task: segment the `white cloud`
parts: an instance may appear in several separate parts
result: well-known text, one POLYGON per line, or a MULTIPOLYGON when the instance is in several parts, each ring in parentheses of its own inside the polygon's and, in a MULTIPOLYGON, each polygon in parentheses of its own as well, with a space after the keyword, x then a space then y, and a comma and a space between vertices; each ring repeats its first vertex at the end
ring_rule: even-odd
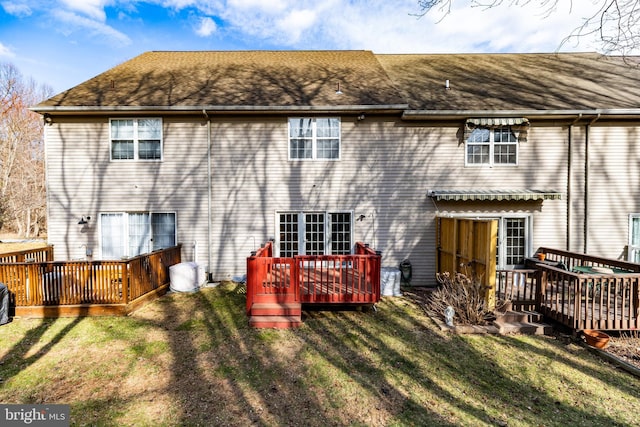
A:
POLYGON ((31 16, 32 11, 28 4, 24 3, 16 2, 6 1, 2 2, 2 6, 6 13, 16 16, 21 17, 31 16))
POLYGON ((296 4, 302 2, 292 2, 285 0, 228 0, 226 7, 233 9, 237 9, 245 12, 249 11, 265 13, 271 14, 283 12, 291 8, 296 4))
MULTIPOLYGON (((340 49, 370 49, 379 53, 410 52, 431 53, 464 52, 547 52, 556 50, 563 39, 582 23, 582 19, 597 9, 598 0, 583 0, 579 9, 571 10, 571 0, 559 0, 556 11, 546 17, 536 2, 510 6, 506 3, 488 10, 470 6, 470 0, 453 2, 455 6, 449 15, 435 10, 421 18, 414 16, 419 10, 416 0, 399 0, 392 2, 384 0, 329 0, 321 2, 303 1, 294 3, 301 10, 306 10, 315 15, 314 21, 288 19, 289 15, 278 18, 277 31, 250 21, 245 14, 240 28, 234 20, 238 15, 232 10, 228 10, 228 20, 239 29, 247 28, 268 40, 295 48, 340 49)), ((578 46, 570 44, 563 46, 563 50, 595 50, 596 45, 585 38, 578 46)))
POLYGON ((62 0, 62 3, 66 5, 70 9, 75 12, 79 12, 90 17, 94 19, 102 22, 106 21, 106 14, 104 8, 108 2, 108 0, 62 0))
MULTIPOLYGON (((458 7, 439 24, 432 26, 436 35, 440 40, 444 40, 443 47, 449 47, 447 40, 463 43, 473 51, 510 52, 544 52, 553 51, 560 47, 562 40, 581 24, 584 16, 594 11, 595 6, 590 1, 582 1, 580 10, 571 10, 571 6, 567 0, 559 0, 556 10, 551 14, 545 14, 546 9, 530 3, 514 6, 501 6, 490 10, 468 7, 458 7)), ((580 46, 581 50, 593 50, 593 45, 586 38, 580 46)))
POLYGON ((80 30, 87 31, 90 35, 104 38, 110 42, 114 42, 120 45, 129 45, 131 42, 130 38, 125 34, 101 22, 97 21, 66 11, 57 10, 53 12, 53 16, 58 20, 68 25, 64 30, 70 33, 76 30, 80 30))
MULTIPOLYGON (((214 33, 244 41, 248 48, 267 46, 272 48, 321 49, 369 49, 379 52, 515 52, 552 51, 559 47, 562 40, 598 9, 603 0, 581 0, 579 8, 573 0, 558 0, 554 11, 545 17, 544 2, 501 2, 500 6, 487 9, 471 6, 472 0, 455 0, 450 15, 436 9, 420 19, 411 15, 419 12, 418 0, 122 0, 60 0, 53 13, 70 31, 81 28, 94 36, 101 36, 125 45, 131 43, 128 36, 107 25, 105 6, 114 6, 117 13, 133 10, 144 2, 164 8, 177 19, 181 16, 192 24, 195 34, 205 38, 214 33), (204 16, 193 23, 194 16, 204 16)), ((12 14, 43 13, 47 2, 36 0, 0 0, 3 8, 12 14)), ((563 46, 562 50, 595 50, 599 45, 592 40, 583 39, 579 44, 569 43, 563 46)), ((152 17, 139 15, 145 26, 153 27, 152 17)))
POLYGON ((195 30, 196 34, 202 37, 207 37, 216 32, 217 26, 215 22, 212 18, 208 17, 204 17, 199 19, 199 21, 195 30))
POLYGON ((318 30, 317 23, 331 5, 341 3, 348 0, 326 0, 319 2, 308 0, 228 0, 213 12, 207 12, 218 16, 224 24, 218 25, 221 31, 224 27, 225 33, 234 35, 241 39, 250 39, 255 41, 257 45, 264 44, 273 46, 294 47, 305 44, 307 40, 314 38, 318 30))
POLYGON ((301 34, 308 30, 313 26, 317 19, 317 12, 310 10, 294 10, 277 21, 277 29, 287 36, 288 43, 293 44, 299 41, 301 34))
POLYGON ((2 43, 0 43, 0 57, 8 57, 10 58, 15 57, 15 53, 8 47, 6 46, 2 43))

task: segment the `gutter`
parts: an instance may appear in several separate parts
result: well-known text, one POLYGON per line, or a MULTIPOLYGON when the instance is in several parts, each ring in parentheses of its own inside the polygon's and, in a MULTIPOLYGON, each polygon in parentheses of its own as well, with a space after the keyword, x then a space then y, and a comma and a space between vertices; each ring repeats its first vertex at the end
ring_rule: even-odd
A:
POLYGON ((208 240, 207 251, 208 267, 209 279, 211 279, 212 273, 212 254, 211 250, 213 242, 212 229, 212 156, 212 150, 211 143, 212 145, 211 130, 211 120, 205 109, 201 111, 207 121, 207 178, 208 200, 208 205, 207 209, 208 215, 208 220, 207 242, 208 240))
POLYGON ((41 114, 52 113, 63 115, 83 114, 84 115, 114 113, 151 113, 200 114, 205 110, 209 115, 224 114, 285 114, 305 112, 312 113, 348 113, 355 114, 363 112, 385 114, 396 114, 401 113, 401 120, 453 120, 472 117, 526 117, 530 119, 574 119, 578 115, 608 117, 619 119, 637 119, 640 115, 640 109, 635 108, 627 109, 558 110, 416 110, 410 109, 409 104, 390 104, 386 105, 366 105, 272 106, 242 105, 238 106, 220 105, 196 106, 48 106, 37 106, 28 109, 41 114))
POLYGON ((492 111, 484 110, 407 110, 402 113, 402 120, 432 120, 455 119, 474 117, 526 117, 529 119, 574 119, 578 116, 598 116, 598 118, 610 117, 621 118, 638 118, 640 115, 640 109, 635 108, 631 109, 603 109, 581 110, 496 110, 492 111))
POLYGON ((589 154, 589 134, 590 128, 595 122, 601 118, 600 113, 585 125, 585 161, 584 172, 585 176, 584 189, 584 213, 583 236, 584 240, 583 253, 587 254, 588 246, 588 236, 589 214, 589 161, 590 163, 589 154))
POLYGON ((572 194, 571 190, 572 186, 572 141, 573 137, 572 133, 572 129, 575 124, 582 119, 582 114, 580 112, 573 122, 568 125, 568 137, 567 160, 567 203, 566 208, 567 212, 566 227, 566 244, 565 246, 567 251, 571 251, 571 237, 572 215, 572 211, 571 207, 572 201, 572 194))
POLYGON ((342 112, 356 113, 360 112, 397 113, 409 109, 408 104, 391 104, 389 105, 367 105, 305 106, 236 106, 220 105, 198 106, 83 106, 36 106, 28 108, 32 111, 42 114, 46 113, 69 114, 77 113, 88 114, 92 113, 101 114, 109 112, 121 112, 125 113, 138 112, 167 112, 200 114, 203 110, 211 114, 244 113, 268 113, 273 114, 305 111, 317 113, 325 112, 329 113, 342 112))

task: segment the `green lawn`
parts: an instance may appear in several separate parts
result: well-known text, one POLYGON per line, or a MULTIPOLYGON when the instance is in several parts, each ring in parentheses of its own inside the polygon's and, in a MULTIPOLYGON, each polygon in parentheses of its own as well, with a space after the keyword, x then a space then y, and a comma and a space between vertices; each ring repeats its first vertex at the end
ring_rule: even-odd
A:
POLYGON ((640 425, 640 380, 607 364, 579 345, 565 344, 551 337, 523 336, 457 336, 441 332, 416 304, 403 297, 383 299, 376 311, 306 312, 303 327, 293 330, 260 330, 248 328, 244 308, 244 295, 236 285, 229 284, 192 294, 174 294, 165 296, 126 318, 18 319, 0 328, 0 401, 4 403, 70 403, 72 425, 284 425, 317 426, 341 425, 534 426, 587 426, 640 425))

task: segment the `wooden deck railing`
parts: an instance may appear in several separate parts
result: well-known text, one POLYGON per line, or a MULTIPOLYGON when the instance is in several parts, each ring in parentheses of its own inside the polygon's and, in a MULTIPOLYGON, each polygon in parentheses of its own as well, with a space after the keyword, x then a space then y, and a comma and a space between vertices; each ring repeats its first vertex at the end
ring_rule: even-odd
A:
POLYGON ((544 262, 531 259, 526 262, 530 268, 519 270, 498 270, 496 294, 497 298, 511 301, 514 309, 535 310, 547 317, 575 330, 591 329, 612 330, 631 330, 640 328, 640 264, 610 259, 549 248, 540 248, 538 252, 545 252, 544 262), (612 269, 615 274, 603 274, 591 268, 598 267, 612 269))
POLYGON ((180 262, 181 245, 120 261, 56 261, 0 263, 0 282, 7 286, 12 296, 12 303, 18 312, 20 308, 50 306, 60 307, 78 305, 126 305, 143 296, 169 283, 169 267, 180 262))
POLYGON ((36 262, 44 262, 53 260, 53 245, 49 245, 44 247, 26 250, 0 254, 0 263, 36 262))
POLYGON ((250 256, 247 260, 247 312, 249 312, 253 303, 260 297, 270 298, 283 302, 322 303, 377 303, 380 298, 380 277, 381 255, 360 241, 356 245, 355 255, 295 256, 291 258, 273 257, 273 243, 269 242, 250 256))
POLYGON ((273 257, 273 249, 272 242, 267 242, 264 246, 250 256, 247 260, 247 285, 246 308, 248 314, 258 294, 272 296, 282 302, 288 302, 299 301, 299 287, 292 285, 292 276, 295 277, 296 264, 292 258, 287 258, 273 257))
POLYGON ((613 330, 628 330, 640 328, 639 293, 640 274, 636 273, 622 274, 591 274, 577 273, 547 265, 540 264, 538 268, 541 272, 541 296, 540 313, 576 330, 590 329, 613 330))
POLYGON ((539 303, 538 276, 536 269, 516 269, 506 270, 497 270, 496 285, 496 297, 498 300, 509 301, 515 310, 522 310, 531 311, 536 310, 539 303))
POLYGON ((547 263, 554 263, 557 265, 563 265, 567 270, 572 271, 574 267, 587 266, 595 266, 621 269, 640 273, 640 264, 619 260, 611 259, 561 250, 552 248, 540 247, 537 252, 544 253, 547 263))

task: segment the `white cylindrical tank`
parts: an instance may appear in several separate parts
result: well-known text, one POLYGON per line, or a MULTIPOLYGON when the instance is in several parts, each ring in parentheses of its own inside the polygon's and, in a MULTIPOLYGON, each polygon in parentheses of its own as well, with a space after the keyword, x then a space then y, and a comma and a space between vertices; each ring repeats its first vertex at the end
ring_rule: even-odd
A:
POLYGON ((382 267, 381 270, 381 296, 401 296, 402 294, 400 288, 401 276, 401 272, 398 268, 390 267, 382 267))
POLYGON ((169 268, 170 278, 170 290, 176 292, 197 292, 206 279, 205 275, 204 268, 195 262, 183 262, 172 266, 169 268))

